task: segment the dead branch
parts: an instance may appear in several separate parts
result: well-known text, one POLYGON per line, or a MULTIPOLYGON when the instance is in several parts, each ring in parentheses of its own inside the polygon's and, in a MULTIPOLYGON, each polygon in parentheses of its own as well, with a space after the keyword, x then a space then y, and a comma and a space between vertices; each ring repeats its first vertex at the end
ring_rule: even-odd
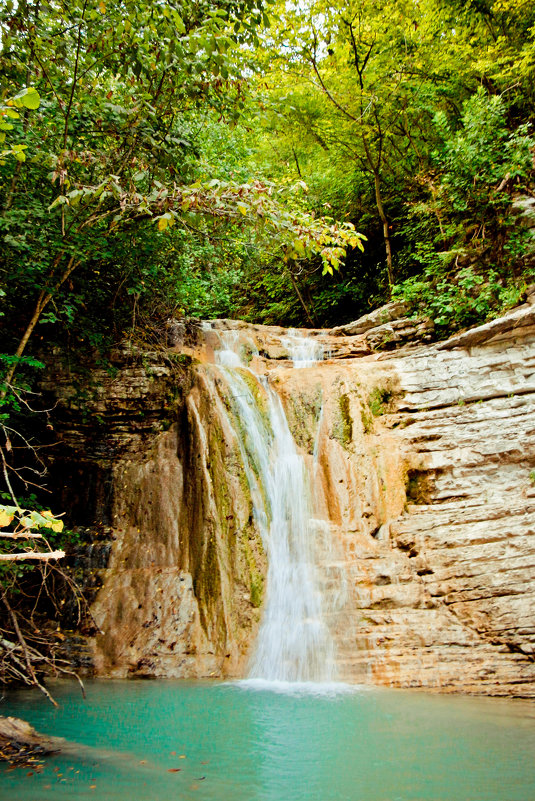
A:
POLYGON ((22 650, 28 673, 28 677, 31 679, 31 683, 38 687, 42 692, 54 706, 58 706, 58 704, 48 691, 39 681, 35 672, 26 642, 21 632, 16 614, 11 607, 4 593, 2 591, 2 599, 13 623, 14 628, 22 650))
POLYGON ((20 561, 28 559, 42 561, 48 561, 52 559, 57 559, 65 557, 65 551, 57 550, 59 551, 45 552, 44 553, 32 551, 12 554, 0 554, 0 561, 20 561))

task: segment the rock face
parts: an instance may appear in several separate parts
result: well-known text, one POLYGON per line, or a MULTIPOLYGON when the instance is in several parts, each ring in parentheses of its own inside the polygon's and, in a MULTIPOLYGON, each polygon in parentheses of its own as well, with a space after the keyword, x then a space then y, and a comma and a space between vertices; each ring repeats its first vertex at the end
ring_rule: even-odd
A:
MULTIPOLYGON (((252 520, 251 501, 242 474, 232 431, 224 426, 225 415, 216 412, 223 402, 207 369, 199 369, 175 353, 123 352, 114 355, 113 369, 94 370, 82 389, 60 360, 54 363, 45 389, 56 395, 55 426, 63 441, 50 470, 59 494, 72 512, 71 521, 82 525, 83 543, 71 550, 69 560, 94 602, 85 631, 90 633, 89 647, 74 636, 66 649, 81 669, 101 675, 121 677, 129 675, 183 677, 240 674, 258 622, 265 558, 252 520)), ((67 608, 67 629, 77 623, 67 608)))
POLYGON ((334 535, 345 551, 347 572, 353 592, 346 609, 344 628, 337 627, 340 677, 350 681, 501 695, 535 696, 535 472, 535 331, 519 333, 517 328, 470 350, 429 348, 350 365, 324 365, 297 390, 289 374, 283 385, 289 408, 300 397, 315 393, 314 382, 320 380, 326 389, 325 434, 320 450, 323 475, 323 499, 334 535))
MULTIPOLYGON (((444 344, 393 360, 399 383, 398 413, 383 419, 399 441, 407 469, 407 506, 403 514, 389 523, 390 547, 406 555, 406 561, 421 586, 423 604, 410 612, 413 620, 402 625, 411 647, 400 648, 402 639, 399 629, 394 644, 378 650, 370 664, 375 675, 388 683, 431 686, 497 694, 535 696, 535 393, 535 331, 530 307, 444 344)), ((375 618, 369 632, 384 629, 388 614, 375 618)))
MULTIPOLYGON (((95 496, 107 498, 100 506, 113 547, 92 612, 102 633, 93 639, 93 665, 101 675, 242 675, 256 634, 266 566, 220 377, 210 363, 220 330, 235 330, 257 372, 265 373, 282 400, 294 438, 309 460, 316 499, 316 514, 330 530, 336 560, 345 570, 343 611, 330 622, 337 646, 339 677, 347 681, 535 698, 535 320, 529 304, 499 320, 441 343, 391 347, 376 330, 389 324, 395 332, 419 327, 420 342, 429 336, 429 324, 395 319, 396 309, 337 331, 308 331, 330 357, 315 367, 293 371, 284 339, 287 330, 227 321, 215 322, 195 352, 200 362, 184 368, 170 408, 167 399, 174 379, 164 359, 149 381, 146 366, 139 365, 135 389, 126 365, 95 397, 109 450, 84 437, 85 464, 98 465, 95 496)), ((59 428, 74 455, 77 449, 76 411, 66 381, 57 383, 59 428)))

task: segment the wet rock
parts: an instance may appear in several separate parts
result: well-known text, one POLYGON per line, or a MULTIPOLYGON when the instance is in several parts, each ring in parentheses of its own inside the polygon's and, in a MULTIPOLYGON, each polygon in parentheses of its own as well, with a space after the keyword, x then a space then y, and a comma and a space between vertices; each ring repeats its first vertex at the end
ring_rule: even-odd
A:
POLYGON ((30 765, 35 764, 44 756, 61 751, 65 742, 63 738, 53 737, 40 734, 29 724, 25 721, 14 717, 0 717, 0 759, 18 765, 30 765))
POLYGON ((221 330, 235 330, 255 370, 266 376, 283 401, 293 435, 308 459, 317 507, 317 538, 324 538, 327 591, 339 593, 340 611, 330 620, 337 644, 339 674, 344 680, 440 690, 535 697, 535 477, 535 307, 528 303, 496 321, 458 335, 443 343, 402 346, 408 337, 431 337, 430 326, 394 316, 404 312, 393 306, 390 321, 369 316, 356 333, 309 331, 324 347, 326 359, 321 365, 294 371, 282 343, 287 329, 216 320, 197 354, 200 364, 179 375, 170 427, 161 431, 157 421, 170 412, 164 400, 174 384, 169 365, 160 355, 150 376, 143 363, 117 362, 118 371, 90 401, 104 421, 98 435, 88 429, 64 376, 57 387, 60 404, 58 429, 71 448, 70 469, 82 460, 80 498, 87 498, 111 530, 109 561, 89 548, 84 552, 103 580, 92 610, 101 632, 92 641, 95 668, 102 675, 145 675, 172 676, 241 675, 258 626, 261 585, 267 571, 231 423, 222 378, 208 363, 221 330), (397 347, 389 352, 388 333, 397 347))

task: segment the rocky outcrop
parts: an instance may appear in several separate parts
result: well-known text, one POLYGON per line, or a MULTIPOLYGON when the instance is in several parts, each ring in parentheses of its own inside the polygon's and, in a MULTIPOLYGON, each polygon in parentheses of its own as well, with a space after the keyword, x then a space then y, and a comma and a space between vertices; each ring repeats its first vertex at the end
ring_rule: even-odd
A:
POLYGON ((402 345, 401 335, 392 351, 383 339, 388 325, 396 333, 420 326, 419 338, 430 337, 429 324, 394 317, 405 310, 390 309, 388 321, 377 313, 345 330, 308 332, 323 348, 327 358, 319 366, 293 371, 285 329, 228 321, 214 321, 195 350, 189 347, 185 364, 179 340, 168 352, 117 362, 114 376, 100 374, 101 389, 81 403, 61 370, 56 371, 56 424, 65 445, 55 473, 64 476, 82 452, 80 477, 72 481, 75 513, 82 514, 85 499, 104 528, 111 551, 109 563, 94 568, 102 586, 91 609, 100 632, 92 640, 94 670, 102 675, 242 675, 258 624, 266 567, 221 374, 211 365, 221 330, 234 330, 253 370, 263 375, 282 399, 294 438, 307 457, 315 493, 318 532, 329 531, 332 547, 324 550, 330 592, 340 593, 340 602, 330 623, 337 644, 339 676, 347 681, 499 695, 535 696, 535 319, 529 303, 496 321, 437 344, 402 345))
MULTIPOLYGON (((394 368, 399 379, 398 415, 387 415, 383 420, 400 443, 407 470, 407 506, 404 513, 392 521, 389 530, 391 547, 403 552, 420 581, 426 598, 441 614, 444 622, 438 628, 429 612, 420 616, 420 626, 411 625, 412 636, 419 630, 427 647, 414 650, 413 658, 420 654, 422 667, 415 671, 418 683, 498 694, 535 696, 535 472, 535 331, 529 309, 508 316, 507 324, 498 321, 464 336, 456 347, 455 340, 396 360, 394 368)), ((386 664, 376 671, 392 671, 386 664)), ((415 681, 406 675, 400 683, 415 681)), ((406 669, 395 669, 400 678, 406 669)))
POLYGON ((42 757, 54 753, 61 751, 65 742, 64 738, 46 736, 39 733, 29 724, 25 721, 14 717, 0 717, 0 761, 7 761, 14 765, 32 766, 39 762, 42 757))
POLYGON ((345 568, 351 590, 341 621, 336 624, 340 677, 350 681, 499 695, 535 697, 535 329, 529 307, 443 344, 365 358, 358 362, 325 364, 313 370, 276 373, 296 436, 311 427, 311 401, 320 392, 325 400, 322 437, 319 446, 321 473, 318 491, 319 504, 331 524, 332 537, 345 553, 345 568))
POLYGON ((392 322, 396 322, 405 318, 408 312, 407 304, 401 301, 393 301, 363 316, 357 320, 331 329, 330 333, 336 336, 341 335, 346 336, 362 334, 373 329, 392 322))
POLYGON ((114 469, 114 486, 119 490, 112 508, 116 540, 100 593, 91 611, 101 631, 95 641, 95 670, 102 675, 201 676, 240 675, 259 620, 259 606, 265 566, 262 546, 252 518, 251 500, 243 477, 235 436, 216 409, 223 403, 208 373, 202 370, 195 377, 177 422, 165 433, 159 435, 144 458, 119 462, 114 469))
MULTIPOLYGON (((415 319, 405 316, 408 308, 400 302, 393 302, 350 324, 332 329, 306 329, 306 336, 321 346, 326 360, 360 358, 378 351, 389 351, 432 341, 434 337, 434 323, 428 318, 415 319)), ((231 330, 236 332, 244 348, 256 362, 268 369, 272 361, 290 361, 289 340, 294 330, 273 326, 250 324, 243 321, 225 320, 210 321, 211 329, 205 329, 204 342, 196 352, 204 360, 212 361, 214 351, 219 345, 219 332, 231 330)))
MULTIPOLYGON (((65 651, 83 671, 109 676, 199 676, 240 674, 258 623, 265 565, 264 552, 252 519, 251 500, 243 477, 234 433, 221 410, 224 401, 208 368, 199 368, 189 355, 131 350, 114 353, 112 365, 73 375, 60 358, 52 364, 44 390, 54 394, 54 425, 61 442, 54 452, 50 475, 81 536, 81 543, 71 548, 67 558, 92 603, 91 614, 85 625, 86 641, 76 635, 67 637, 65 651)), ((69 598, 65 605, 64 628, 76 625, 76 605, 69 598)))

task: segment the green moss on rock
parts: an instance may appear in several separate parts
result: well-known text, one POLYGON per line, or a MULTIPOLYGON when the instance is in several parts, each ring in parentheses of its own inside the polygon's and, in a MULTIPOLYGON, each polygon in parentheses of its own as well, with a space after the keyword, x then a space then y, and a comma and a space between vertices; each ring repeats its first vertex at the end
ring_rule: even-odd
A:
POLYGON ((346 447, 351 443, 353 436, 353 420, 350 413, 350 402, 348 394, 342 393, 338 399, 338 408, 332 431, 332 436, 339 441, 342 446, 346 447))

